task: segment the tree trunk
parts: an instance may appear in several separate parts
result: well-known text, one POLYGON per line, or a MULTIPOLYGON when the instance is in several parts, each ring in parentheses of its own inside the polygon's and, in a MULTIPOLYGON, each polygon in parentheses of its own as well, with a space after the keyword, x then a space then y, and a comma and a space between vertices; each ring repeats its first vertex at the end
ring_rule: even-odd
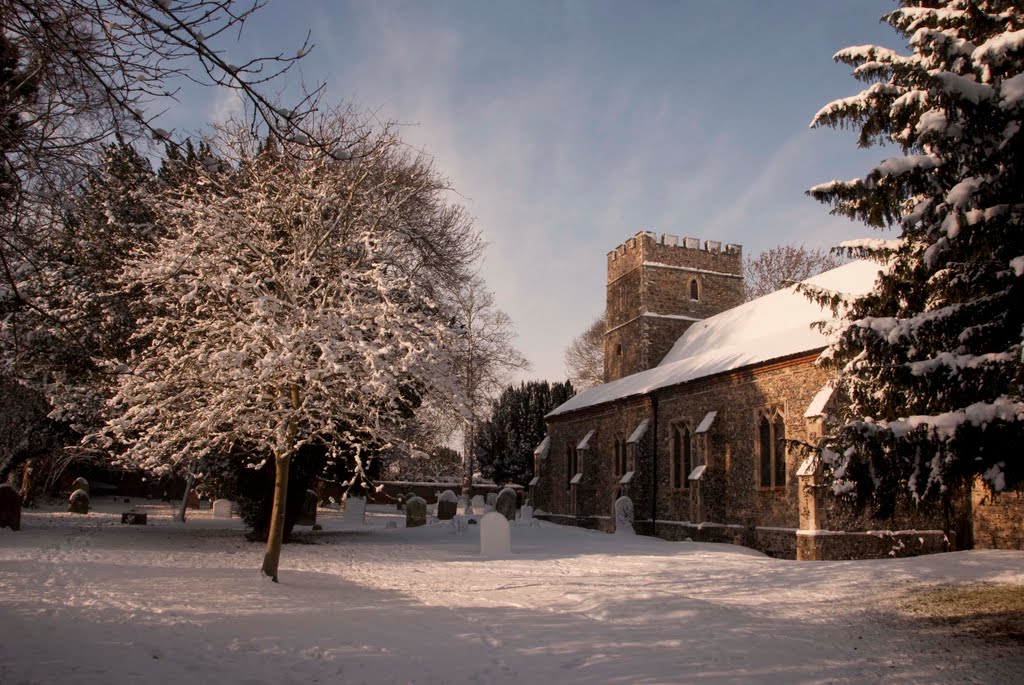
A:
POLYGON ((265 575, 271 578, 274 582, 278 582, 278 570, 283 538, 290 463, 291 458, 289 453, 283 457, 275 459, 275 479, 273 505, 265 555, 261 571, 265 575))
POLYGON ((189 471, 182 500, 178 511, 177 520, 182 523, 184 523, 186 519, 186 511, 187 505, 192 489, 194 482, 194 475, 189 471))

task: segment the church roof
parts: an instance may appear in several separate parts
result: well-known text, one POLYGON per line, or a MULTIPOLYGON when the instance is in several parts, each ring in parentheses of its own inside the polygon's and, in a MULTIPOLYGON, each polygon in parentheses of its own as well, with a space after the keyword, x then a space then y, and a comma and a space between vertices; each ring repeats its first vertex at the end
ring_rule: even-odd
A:
MULTIPOLYGON (((693 324, 675 344, 658 366, 584 391, 561 405, 546 416, 551 417, 680 384, 720 373, 737 370, 773 360, 824 348, 829 342, 827 336, 811 324, 834 320, 831 312, 808 299, 795 285, 774 292, 693 324)), ((859 259, 811 278, 804 283, 851 296, 859 296, 872 290, 880 268, 877 263, 859 259)))

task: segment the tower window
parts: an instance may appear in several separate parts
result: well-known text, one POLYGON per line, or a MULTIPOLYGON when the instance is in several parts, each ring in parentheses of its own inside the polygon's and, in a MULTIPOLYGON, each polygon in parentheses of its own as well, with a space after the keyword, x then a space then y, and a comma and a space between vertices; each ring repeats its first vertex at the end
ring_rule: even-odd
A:
POLYGON ((697 279, 692 279, 690 283, 690 298, 693 302, 699 300, 699 288, 697 279))
POLYGON ((621 344, 617 344, 616 349, 616 356, 622 356, 622 346, 621 344))

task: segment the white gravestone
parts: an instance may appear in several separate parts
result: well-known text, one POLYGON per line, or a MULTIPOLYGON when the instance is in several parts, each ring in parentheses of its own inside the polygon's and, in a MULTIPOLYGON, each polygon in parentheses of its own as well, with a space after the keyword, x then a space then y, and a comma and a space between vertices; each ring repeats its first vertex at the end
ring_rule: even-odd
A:
POLYGON ((518 521, 524 525, 534 525, 535 521, 533 517, 533 508, 529 505, 524 505, 520 508, 518 521))
POLYGON ((472 498, 471 504, 475 512, 480 513, 484 513, 486 506, 485 498, 481 495, 477 495, 472 498))
POLYGON ((364 524, 367 501, 365 497, 346 497, 343 518, 344 524, 360 525, 364 524))
POLYGON ((228 499, 221 498, 214 501, 212 508, 214 518, 221 519, 230 519, 232 515, 232 502, 228 499))
POLYGON ((481 555, 486 557, 499 558, 508 557, 511 553, 511 530, 509 522, 500 514, 496 512, 489 512, 482 517, 479 524, 481 555))
POLYGON ((457 509, 457 514, 460 515, 468 513, 466 510, 470 505, 468 496, 463 495, 458 498, 457 509))
POLYGON ((634 517, 634 507, 632 502, 628 497, 622 496, 615 501, 615 532, 618 534, 636 534, 633 527, 634 517))

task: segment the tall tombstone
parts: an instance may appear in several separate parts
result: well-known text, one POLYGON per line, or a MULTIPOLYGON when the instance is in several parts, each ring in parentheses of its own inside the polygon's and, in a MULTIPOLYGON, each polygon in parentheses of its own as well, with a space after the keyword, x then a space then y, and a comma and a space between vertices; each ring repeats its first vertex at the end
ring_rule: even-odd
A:
POLYGON ((494 507, 496 512, 501 514, 510 522, 514 522, 516 517, 517 501, 517 495, 514 489, 509 487, 505 487, 497 494, 494 507))
POLYGON ((214 501, 213 504, 213 517, 219 519, 230 519, 232 515, 232 502, 228 499, 221 498, 214 501))
POLYGON ((615 533, 629 535, 635 534, 633 524, 635 519, 634 506, 630 498, 623 496, 617 499, 615 503, 615 533))
POLYGON ((68 511, 71 513, 84 514, 88 514, 90 509, 90 501, 88 492, 83 489, 76 489, 71 495, 69 499, 69 507, 68 511))
POLYGON ((485 511, 486 505, 484 497, 481 495, 476 495, 472 497, 471 503, 475 512, 479 513, 483 513, 485 511))
POLYGON ((458 500, 457 509, 457 514, 463 514, 467 515, 472 514, 472 506, 469 497, 465 495, 461 495, 458 500))
POLYGON ((406 501, 406 528, 422 526, 426 524, 426 501, 422 498, 415 496, 406 501))
POLYGON ((446 490, 439 495, 437 505, 437 518, 440 520, 452 520, 456 515, 458 503, 458 498, 452 490, 446 490))
POLYGON ((528 504, 524 504, 520 509, 520 516, 519 520, 522 524, 534 526, 533 507, 528 504))
POLYGON ((367 502, 365 497, 346 495, 344 501, 344 508, 343 521, 345 524, 364 525, 367 502))
POLYGON ((511 556, 511 526, 507 519, 496 511, 486 514, 481 518, 479 526, 480 530, 480 541, 481 555, 486 557, 501 558, 511 556))
POLYGON ((318 499, 314 490, 306 490, 304 495, 303 504, 296 521, 296 525, 309 526, 316 524, 316 519, 318 499))
POLYGON ((0 487, 0 528, 7 527, 14 531, 19 531, 20 527, 22 500, 20 494, 14 486, 5 482, 0 487))

